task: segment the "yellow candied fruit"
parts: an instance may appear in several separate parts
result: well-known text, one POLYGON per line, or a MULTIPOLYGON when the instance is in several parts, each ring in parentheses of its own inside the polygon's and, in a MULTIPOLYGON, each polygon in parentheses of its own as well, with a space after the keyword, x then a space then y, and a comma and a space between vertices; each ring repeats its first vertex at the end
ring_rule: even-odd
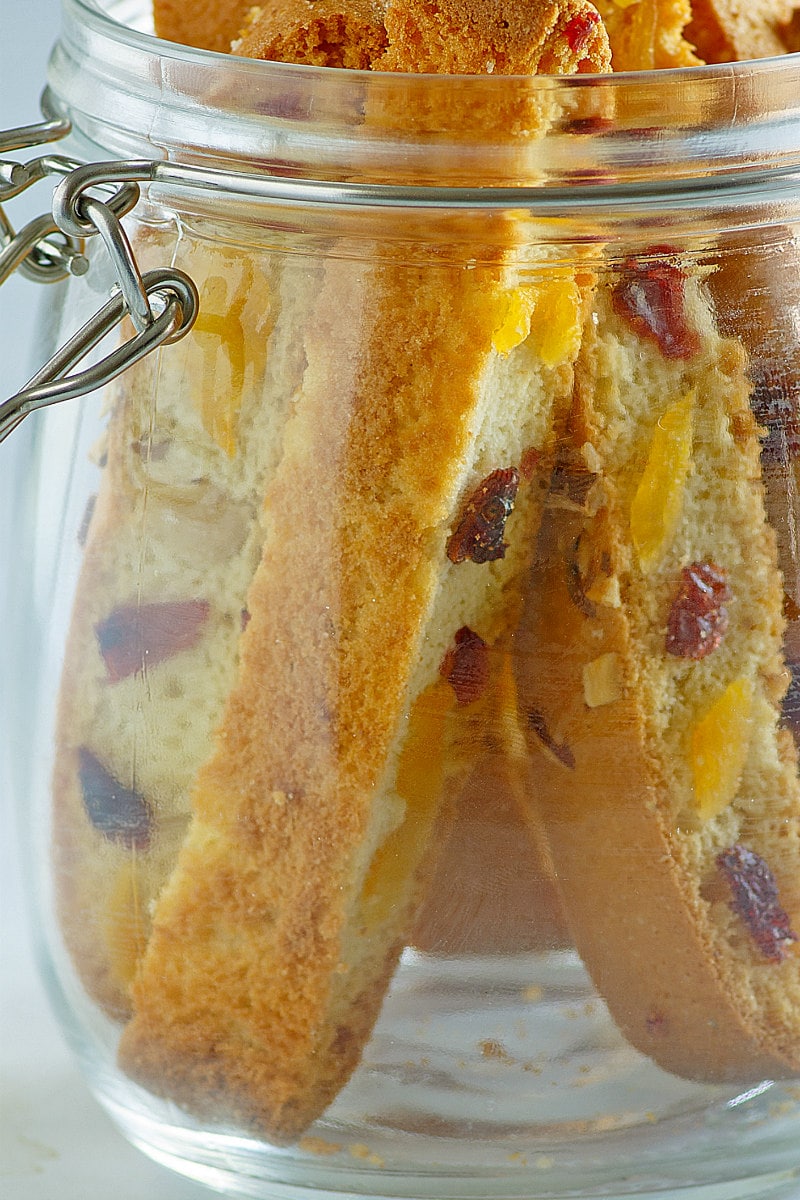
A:
POLYGON ((438 680, 420 695, 411 710, 407 735, 397 770, 396 789, 406 806, 403 820, 378 849, 370 865, 362 890, 366 919, 373 928, 384 922, 403 895, 415 846, 427 838, 430 825, 437 811, 444 779, 447 719, 455 704, 453 689, 443 680, 438 680))
POLYGON ((521 287, 510 290, 499 297, 499 322, 492 335, 492 341, 496 352, 505 355, 526 340, 530 332, 531 318, 536 300, 535 288, 529 287, 521 287))
POLYGON ((246 358, 242 314, 249 288, 245 286, 239 288, 233 300, 228 300, 228 283, 219 275, 207 280, 193 334, 202 354, 202 381, 198 399, 201 418, 206 431, 229 457, 234 457, 237 447, 236 434, 243 393, 246 358), (218 357, 221 353, 227 361, 228 372, 218 369, 218 357))
POLYGON ((640 2, 640 0, 613 0, 614 5, 618 8, 622 9, 626 9, 640 2))
POLYGON ((574 362, 580 348, 582 324, 582 305, 580 289, 572 278, 555 278, 536 289, 537 299, 530 326, 530 335, 540 357, 546 366, 553 368, 564 362, 574 362))
POLYGON ((493 333, 493 344, 498 353, 506 355, 530 336, 537 352, 545 365, 552 368, 563 362, 573 361, 579 351, 581 332, 581 293, 575 281, 571 278, 553 278, 537 286, 526 286, 513 289, 501 295, 499 321, 493 333))
POLYGON ((648 573, 658 564, 674 535, 680 516, 685 488, 692 461, 693 414, 695 392, 691 391, 666 411, 658 422, 652 440, 646 465, 631 506, 630 520, 632 537, 642 571, 648 573))
POLYGON ((109 898, 105 930, 111 972, 116 982, 127 989, 132 982, 139 961, 144 952, 147 935, 138 884, 135 859, 131 859, 122 870, 109 898))
POLYGON ((740 677, 731 683, 696 725, 692 733, 690 750, 696 808, 699 816, 704 820, 710 819, 722 812, 732 801, 738 791, 749 749, 754 686, 752 680, 747 677, 740 677))

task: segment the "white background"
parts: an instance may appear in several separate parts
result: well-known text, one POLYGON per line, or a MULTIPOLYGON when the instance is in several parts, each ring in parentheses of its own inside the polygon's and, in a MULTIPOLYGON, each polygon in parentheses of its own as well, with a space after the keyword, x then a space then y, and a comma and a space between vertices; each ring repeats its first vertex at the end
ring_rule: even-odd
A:
MULTIPOLYGON (((0 675, 0 1195, 5 1200, 203 1200, 213 1193, 160 1168, 126 1144, 87 1092, 52 1017, 35 971, 17 864, 16 821, 11 807, 25 798, 10 796, 4 764, 2 705, 13 704, 13 683, 0 675)), ((47 57, 59 29, 60 0, 0 0, 0 128, 10 128, 38 121, 38 97, 44 83, 47 57)), ((38 305, 47 289, 13 276, 0 290, 0 402, 19 389, 41 363, 35 361, 32 336, 38 305)), ((13 437, 0 446, 0 598, 7 584, 13 585, 15 572, 25 569, 24 551, 15 546, 12 535, 17 497, 11 495, 10 466, 17 461, 13 437)), ((29 197, 9 202, 8 214, 15 228, 49 207, 48 184, 40 183, 29 197)), ((0 618, 0 638, 14 635, 4 618, 0 618)))

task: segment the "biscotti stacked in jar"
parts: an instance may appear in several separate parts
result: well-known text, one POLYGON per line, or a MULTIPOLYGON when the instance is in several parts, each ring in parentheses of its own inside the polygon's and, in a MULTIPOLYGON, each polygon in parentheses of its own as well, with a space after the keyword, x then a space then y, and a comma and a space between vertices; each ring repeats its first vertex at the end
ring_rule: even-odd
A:
MULTIPOLYGON (((54 851, 61 930, 83 986, 121 1032, 117 1059, 124 1075, 190 1118, 274 1143, 294 1143, 323 1117, 348 1127, 347 1095, 385 1073, 397 1091, 383 1126, 415 1132, 405 1107, 428 1068, 447 1103, 419 1119, 432 1137, 456 1137, 462 1046, 456 1036, 435 1066, 402 1058, 403 1037, 424 1018, 426 986, 479 1053, 468 1068, 503 1112, 501 1067, 517 1072, 499 1138, 548 1137, 539 1077, 591 1044, 569 1039, 564 1004, 578 996, 592 1025, 591 1102, 578 1102, 570 1128, 590 1135, 649 1121, 651 1088, 665 1088, 664 1112, 800 1073, 800 788, 793 722, 800 594, 795 528, 800 232, 787 218, 752 236, 699 227, 684 239, 660 217, 607 228, 590 212, 566 247, 550 236, 560 216, 531 217, 529 191, 548 182, 540 148, 555 134, 597 139, 627 121, 647 177, 646 116, 604 85, 613 72, 696 67, 792 52, 800 10, 788 3, 741 9, 723 4, 561 0, 504 6, 493 0, 391 0, 386 4, 313 0, 185 5, 155 0, 155 30, 162 39, 244 58, 354 74, 353 104, 366 131, 405 127, 430 140, 458 109, 366 85, 372 75, 588 76, 575 112, 546 87, 503 91, 465 108, 473 125, 457 160, 463 193, 482 188, 479 141, 518 153, 524 200, 453 217, 449 245, 431 235, 425 206, 397 236, 332 227, 297 254, 280 241, 296 216, 245 246, 204 215, 175 231, 143 218, 133 240, 145 266, 169 252, 199 286, 201 315, 188 339, 129 370, 112 389, 63 670, 54 776, 54 851), (493 994, 492 1019, 478 1027, 480 989, 493 994)), ((592 180, 617 196, 613 172, 598 166, 592 180)), ((403 171, 420 191, 411 148, 403 171)))

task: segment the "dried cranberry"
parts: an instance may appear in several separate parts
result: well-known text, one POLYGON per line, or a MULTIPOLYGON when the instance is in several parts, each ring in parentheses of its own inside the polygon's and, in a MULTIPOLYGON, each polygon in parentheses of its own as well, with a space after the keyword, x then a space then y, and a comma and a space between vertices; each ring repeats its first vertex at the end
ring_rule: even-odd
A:
POLYGON ((790 926, 790 918, 780 904, 775 879, 767 863, 755 852, 740 844, 736 844, 716 857, 717 865, 726 877, 732 893, 731 909, 744 921, 763 956, 771 962, 781 962, 786 956, 786 943, 799 941, 790 926))
POLYGON ((556 758, 559 763, 571 770, 575 769, 576 765, 574 754, 570 746, 565 742, 556 742, 549 730, 543 712, 534 708, 528 708, 525 714, 527 724, 529 729, 534 733, 546 750, 556 758))
POLYGON ((485 690, 489 679, 488 649, 482 638, 468 627, 463 625, 456 633, 453 646, 448 649, 440 666, 440 673, 450 684, 454 691, 459 705, 466 705, 478 700, 485 690))
POLYGON ((208 602, 198 600, 157 602, 143 605, 124 605, 117 608, 106 618, 96 624, 95 631, 109 680, 116 682, 196 645, 210 609, 208 602))
POLYGON ((94 827, 108 839, 132 849, 145 850, 149 844, 152 830, 152 814, 147 801, 136 791, 125 786, 115 779, 90 750, 82 748, 78 751, 79 765, 79 776, 85 809, 94 827))
POLYGON ((656 341, 666 359, 689 359, 699 350, 699 336, 688 324, 685 301, 685 273, 679 266, 667 261, 653 261, 653 257, 673 253, 669 247, 657 246, 646 251, 641 259, 633 257, 623 262, 620 278, 613 290, 612 299, 614 309, 638 336, 656 341))
POLYGON ((563 35, 571 51, 576 55, 581 55, 587 48, 593 31, 601 19, 599 13, 590 10, 583 13, 579 13, 568 21, 563 30, 563 35))
POLYGON ((507 547, 503 540, 506 522, 513 510, 520 477, 516 467, 495 470, 477 488, 465 505, 458 524, 447 545, 447 556, 454 563, 460 563, 468 559, 476 563, 483 563, 503 558, 507 547))
POLYGON ((732 598, 724 572, 711 563, 696 562, 682 570, 679 589, 672 602, 667 623, 666 650, 671 655, 700 661, 718 647, 729 627, 729 618, 726 605, 732 598))

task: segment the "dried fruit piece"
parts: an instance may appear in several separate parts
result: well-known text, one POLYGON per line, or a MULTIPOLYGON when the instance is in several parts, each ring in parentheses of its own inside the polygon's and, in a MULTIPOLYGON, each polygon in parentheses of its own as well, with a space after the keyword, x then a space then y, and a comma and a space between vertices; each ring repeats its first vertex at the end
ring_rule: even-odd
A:
POLYGON ((201 302, 200 312, 191 333, 203 353, 205 364, 200 377, 204 382, 199 399, 200 414, 205 430, 231 458, 235 454, 238 417, 243 395, 246 360, 244 328, 241 317, 252 283, 252 268, 247 264, 248 276, 243 285, 230 298, 228 294, 228 284, 222 276, 213 276, 207 280, 201 302), (222 386, 218 360, 220 350, 227 361, 229 369, 229 382, 222 386))
POLYGON ((571 18, 564 27, 563 35, 568 45, 575 55, 580 56, 586 51, 595 28, 600 21, 599 13, 588 10, 571 18))
POLYGON ((704 821, 719 814, 731 803, 737 793, 748 754, 751 734, 751 718, 754 687, 749 677, 740 677, 732 682, 718 698, 695 727, 691 736, 690 752, 697 812, 704 821))
POLYGON ((519 482, 519 473, 515 467, 495 470, 480 484, 465 505, 457 526, 447 543, 447 557, 454 563, 460 563, 468 559, 476 563, 483 563, 503 558, 507 547, 503 540, 506 522, 513 509, 519 482))
POLYGON ((489 679, 489 669, 488 648, 482 638, 467 626, 463 626, 455 634, 453 646, 448 649, 440 666, 440 673, 448 682, 454 690, 458 704, 464 706, 478 700, 487 687, 489 679))
POLYGON ((573 361, 578 353, 581 337, 581 292, 574 279, 570 277, 555 277, 539 284, 515 288, 506 292, 500 297, 498 323, 492 335, 493 344, 498 353, 506 354, 530 337, 537 353, 544 364, 552 368, 563 362, 573 361))
POLYGON ((657 423, 643 474, 631 506, 631 532, 641 568, 646 573, 653 569, 661 558, 673 536, 679 520, 685 487, 692 459, 693 412, 695 392, 691 391, 668 410, 657 423))
POLYGON ((742 918, 763 956, 771 962, 778 963, 786 958, 788 942, 798 942, 798 935, 792 930, 789 916, 780 904, 777 885, 769 865, 756 853, 739 843, 717 856, 717 865, 726 877, 732 892, 731 908, 742 918))
POLYGON ((654 246, 644 252, 641 258, 630 257, 622 265, 620 278, 613 290, 612 301, 614 309, 628 324, 636 335, 656 341, 666 359, 689 359, 699 351, 699 335, 688 323, 685 301, 685 272, 675 264, 667 261, 652 261, 657 257, 674 253, 670 246, 654 246))
MULTIPOLYGON (((563 362, 572 362, 577 356, 581 344, 582 318, 581 291, 573 278, 566 277, 549 280, 538 287, 536 303, 530 324, 530 337, 539 357, 545 365, 552 368, 563 362)), ((577 21, 596 15, 587 13, 573 19, 577 21)))
POLYGON ((117 608, 105 619, 97 623, 95 631, 109 680, 116 682, 146 668, 150 668, 181 651, 190 649, 196 645, 210 610, 209 602, 198 600, 156 602, 143 605, 124 605, 117 608))
POLYGON ((590 708, 597 708, 614 702, 622 696, 623 684, 621 664, 618 653, 608 652, 585 664, 583 668, 583 688, 585 704, 590 708))
POLYGON ((535 288, 529 287, 518 287, 503 293, 499 298, 498 304, 499 308, 498 323, 492 335, 492 342, 496 352, 505 355, 528 338, 531 326, 531 318, 536 300, 535 288))
POLYGON ((142 795, 116 780, 91 751, 84 747, 78 750, 78 769, 84 804, 88 816, 94 827, 107 838, 130 849, 144 850, 149 846, 152 830, 152 814, 149 804, 142 795))
POLYGON ((726 606, 731 596, 724 571, 710 563, 696 562, 682 569, 680 586, 672 602, 667 622, 666 651, 671 655, 699 660, 704 658, 718 647, 729 627, 729 618, 726 606))

